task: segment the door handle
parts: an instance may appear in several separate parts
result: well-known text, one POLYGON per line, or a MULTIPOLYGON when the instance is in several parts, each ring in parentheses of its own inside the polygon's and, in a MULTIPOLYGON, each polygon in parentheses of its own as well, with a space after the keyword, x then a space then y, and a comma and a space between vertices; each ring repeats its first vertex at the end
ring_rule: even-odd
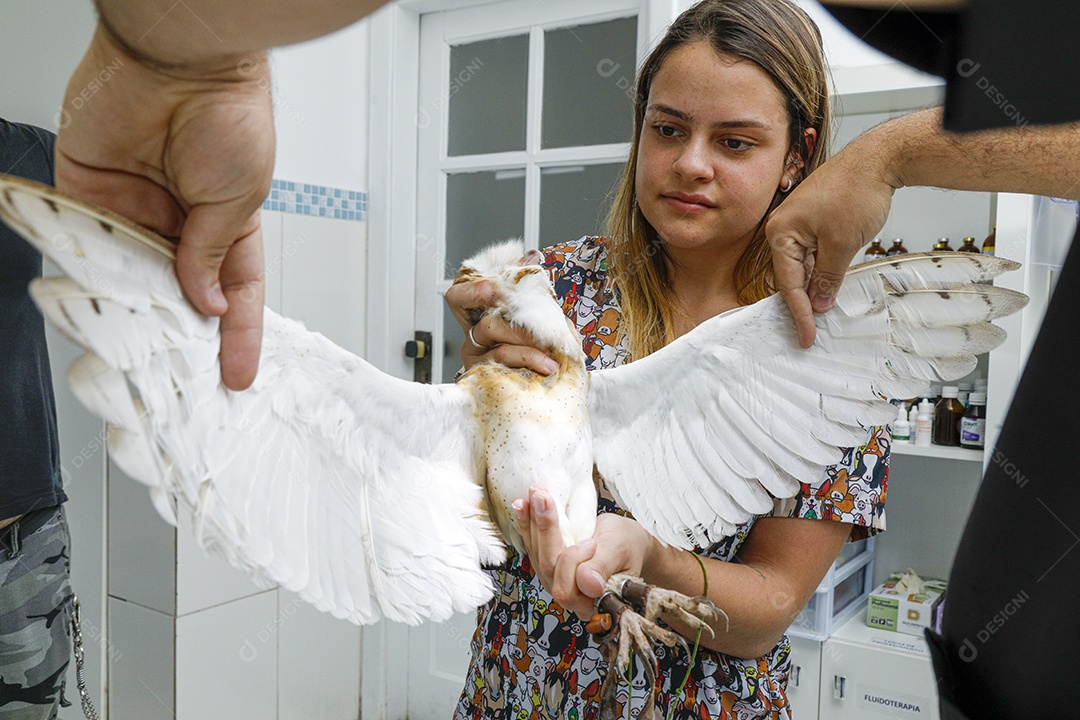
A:
POLYGON ((432 355, 433 333, 425 331, 415 331, 414 339, 405 343, 405 356, 414 359, 414 381, 419 383, 430 384, 432 380, 432 355))
POLYGON ((844 699, 845 691, 846 677, 842 676, 834 676, 834 698, 840 700, 844 699))
POLYGON ((794 687, 798 688, 800 686, 801 666, 795 666, 793 675, 794 687))

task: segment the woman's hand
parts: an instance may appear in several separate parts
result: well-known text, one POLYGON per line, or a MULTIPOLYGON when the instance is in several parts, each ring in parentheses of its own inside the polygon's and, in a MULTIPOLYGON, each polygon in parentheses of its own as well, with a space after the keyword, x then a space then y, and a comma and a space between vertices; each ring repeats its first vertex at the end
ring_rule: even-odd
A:
POLYGON ((465 333, 465 339, 461 352, 463 364, 466 370, 481 362, 495 362, 511 368, 526 368, 546 376, 558 370, 558 364, 537 347, 533 338, 521 329, 512 327, 508 322, 494 313, 484 313, 485 310, 496 306, 495 287, 488 279, 453 284, 446 292, 446 302, 465 333))
POLYGON ((515 503, 517 519, 532 567, 544 586, 560 605, 586 620, 595 612, 594 600, 602 594, 606 582, 613 574, 622 572, 641 576, 647 555, 656 542, 635 520, 611 513, 598 515, 594 536, 567 548, 564 543, 553 498, 548 490, 539 484, 530 488, 528 500, 515 503))

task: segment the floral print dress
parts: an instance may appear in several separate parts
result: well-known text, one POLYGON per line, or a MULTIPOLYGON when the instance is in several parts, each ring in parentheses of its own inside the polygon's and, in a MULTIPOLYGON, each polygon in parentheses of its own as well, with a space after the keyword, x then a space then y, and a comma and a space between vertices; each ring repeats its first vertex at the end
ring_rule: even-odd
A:
MULTIPOLYGON (((600 649, 577 616, 557 605, 535 576, 526 557, 519 557, 511 548, 509 561, 491 571, 496 589, 495 597, 478 611, 466 684, 455 713, 455 720, 593 720, 599 717, 599 689, 609 669, 600 649)), ((790 668, 790 645, 785 635, 768 654, 753 660, 741 659, 700 648, 686 683, 688 659, 681 651, 657 647, 656 706, 661 718, 679 720, 716 720, 785 719, 791 717, 785 689, 790 668)), ((629 358, 628 340, 620 325, 620 315, 607 278, 606 251, 603 237, 586 237, 547 249, 543 257, 560 303, 581 334, 588 370, 616 367, 629 358)), ((849 449, 839 464, 830 467, 819 487, 804 486, 797 497, 777 502, 771 515, 847 522, 853 525, 851 540, 861 540, 884 529, 890 436, 885 428, 872 428, 863 447, 849 449)), ((629 682, 621 683, 618 694, 620 717, 637 718, 647 696, 645 674, 637 659, 629 682)), ((753 520, 740 526, 735 534, 699 551, 703 556, 732 561, 753 525, 753 520)), ((622 512, 602 491, 599 512, 622 512)))

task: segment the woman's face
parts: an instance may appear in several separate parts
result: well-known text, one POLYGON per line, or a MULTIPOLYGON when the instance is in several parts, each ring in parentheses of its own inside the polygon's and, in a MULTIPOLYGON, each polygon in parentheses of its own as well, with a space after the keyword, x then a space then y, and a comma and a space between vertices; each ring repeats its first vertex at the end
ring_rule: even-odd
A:
POLYGON ((730 248, 739 252, 746 246, 769 207, 775 193, 795 171, 788 165, 788 119, 783 96, 770 77, 756 63, 718 55, 706 41, 685 44, 670 53, 653 79, 640 140, 635 182, 638 204, 643 214, 671 249, 713 249, 730 248))

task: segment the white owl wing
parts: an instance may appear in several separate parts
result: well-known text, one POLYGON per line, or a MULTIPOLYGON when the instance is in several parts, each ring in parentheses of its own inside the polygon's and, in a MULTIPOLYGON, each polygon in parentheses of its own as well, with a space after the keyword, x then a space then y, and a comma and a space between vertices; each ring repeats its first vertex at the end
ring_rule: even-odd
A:
POLYGON ((792 318, 779 294, 713 318, 654 354, 621 367, 591 373, 589 405, 596 466, 620 504, 661 541, 685 549, 731 534, 736 525, 772 508, 773 499, 797 494, 800 482, 820 484, 825 467, 841 460, 842 448, 864 445, 869 427, 892 423, 897 409, 885 399, 923 396, 931 383, 963 377, 976 367, 976 356, 1001 344, 1006 334, 988 321, 1020 310, 1027 302, 1026 295, 982 283, 1019 264, 1001 258, 957 253, 921 253, 864 264, 849 271, 830 313, 816 315, 816 341, 810 349, 800 349, 792 318))
POLYGON ((67 277, 38 279, 30 290, 42 311, 61 331, 89 351, 68 372, 73 392, 86 406, 108 422, 110 455, 126 473, 149 486, 157 510, 174 524, 176 510, 191 511, 198 540, 259 581, 281 584, 321 609, 362 624, 384 617, 413 624, 428 618, 440 620, 485 602, 494 591, 480 564, 504 558, 505 551, 481 509, 481 490, 475 479, 472 400, 455 386, 427 386, 391 378, 319 335, 267 310, 260 372, 248 391, 230 392, 220 383, 218 320, 197 313, 184 298, 174 273, 171 244, 112 214, 97 210, 40 185, 0 179, 0 215, 59 266, 67 277))

